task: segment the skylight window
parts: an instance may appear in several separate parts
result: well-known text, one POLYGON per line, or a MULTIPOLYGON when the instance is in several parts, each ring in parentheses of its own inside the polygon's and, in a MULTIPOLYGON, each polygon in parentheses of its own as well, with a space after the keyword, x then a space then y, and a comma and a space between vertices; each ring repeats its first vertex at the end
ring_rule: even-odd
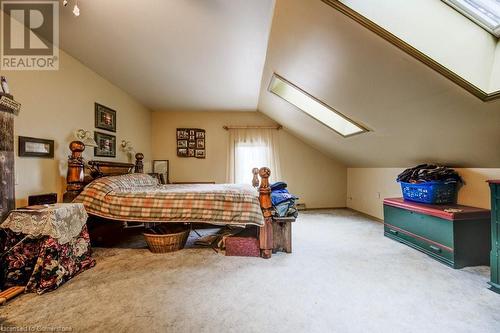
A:
POLYGON ((464 15, 483 28, 497 37, 500 37, 500 0, 441 0, 443 1, 464 15))
POLYGON ((368 131, 331 107, 323 103, 296 86, 274 73, 269 87, 269 91, 282 98, 300 109, 307 114, 344 137, 346 137, 361 133, 368 131))

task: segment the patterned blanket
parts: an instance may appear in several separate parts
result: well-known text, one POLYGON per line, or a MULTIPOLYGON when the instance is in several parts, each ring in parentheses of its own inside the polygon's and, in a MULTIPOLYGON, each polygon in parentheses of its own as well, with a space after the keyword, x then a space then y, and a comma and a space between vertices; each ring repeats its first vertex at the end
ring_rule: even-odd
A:
POLYGON ((87 212, 94 215, 115 220, 143 222, 185 222, 206 223, 222 225, 244 225, 248 224, 262 226, 264 222, 258 198, 258 193, 251 185, 228 184, 159 185, 156 179, 144 174, 129 174, 127 175, 107 177, 98 179, 89 184, 73 202, 83 203, 87 212))

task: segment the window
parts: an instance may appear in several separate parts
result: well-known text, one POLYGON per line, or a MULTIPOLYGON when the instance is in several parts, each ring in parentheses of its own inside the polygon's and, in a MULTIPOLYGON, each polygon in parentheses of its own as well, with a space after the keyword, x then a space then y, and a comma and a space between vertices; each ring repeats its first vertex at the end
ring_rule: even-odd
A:
POLYGON ((458 11, 489 32, 497 37, 500 37, 500 0, 441 0, 458 11))
POLYGON ((361 133, 368 131, 367 130, 331 107, 323 103, 296 86, 274 73, 268 90, 297 107, 310 116, 328 127, 344 137, 346 137, 361 133))
POLYGON ((251 171, 254 167, 268 166, 270 165, 269 156, 269 148, 267 144, 260 142, 253 143, 237 142, 235 145, 235 183, 240 184, 252 184, 253 175, 251 171))
POLYGON ((281 176, 279 158, 278 131, 274 129, 229 129, 229 152, 228 156, 227 183, 252 184, 253 175, 251 170, 254 168, 268 167, 271 171, 270 179, 274 182, 280 180, 281 176))

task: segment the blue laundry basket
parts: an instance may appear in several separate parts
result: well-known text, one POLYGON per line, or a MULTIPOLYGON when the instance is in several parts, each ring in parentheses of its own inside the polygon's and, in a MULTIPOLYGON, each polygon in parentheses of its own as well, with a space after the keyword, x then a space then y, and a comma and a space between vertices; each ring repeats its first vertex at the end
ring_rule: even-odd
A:
POLYGON ((451 182, 429 181, 431 182, 415 183, 400 182, 402 191, 403 197, 406 200, 431 204, 448 204, 457 202, 458 186, 458 182, 451 182))

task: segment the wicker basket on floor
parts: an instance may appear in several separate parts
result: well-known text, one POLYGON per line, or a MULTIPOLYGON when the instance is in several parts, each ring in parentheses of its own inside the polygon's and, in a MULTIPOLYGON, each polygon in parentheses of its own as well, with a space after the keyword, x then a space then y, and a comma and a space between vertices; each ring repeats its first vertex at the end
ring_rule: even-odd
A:
POLYGON ((143 233, 143 234, 148 245, 150 251, 154 253, 164 253, 176 251, 184 248, 189 235, 190 229, 185 230, 180 232, 175 233, 161 234, 143 233))

